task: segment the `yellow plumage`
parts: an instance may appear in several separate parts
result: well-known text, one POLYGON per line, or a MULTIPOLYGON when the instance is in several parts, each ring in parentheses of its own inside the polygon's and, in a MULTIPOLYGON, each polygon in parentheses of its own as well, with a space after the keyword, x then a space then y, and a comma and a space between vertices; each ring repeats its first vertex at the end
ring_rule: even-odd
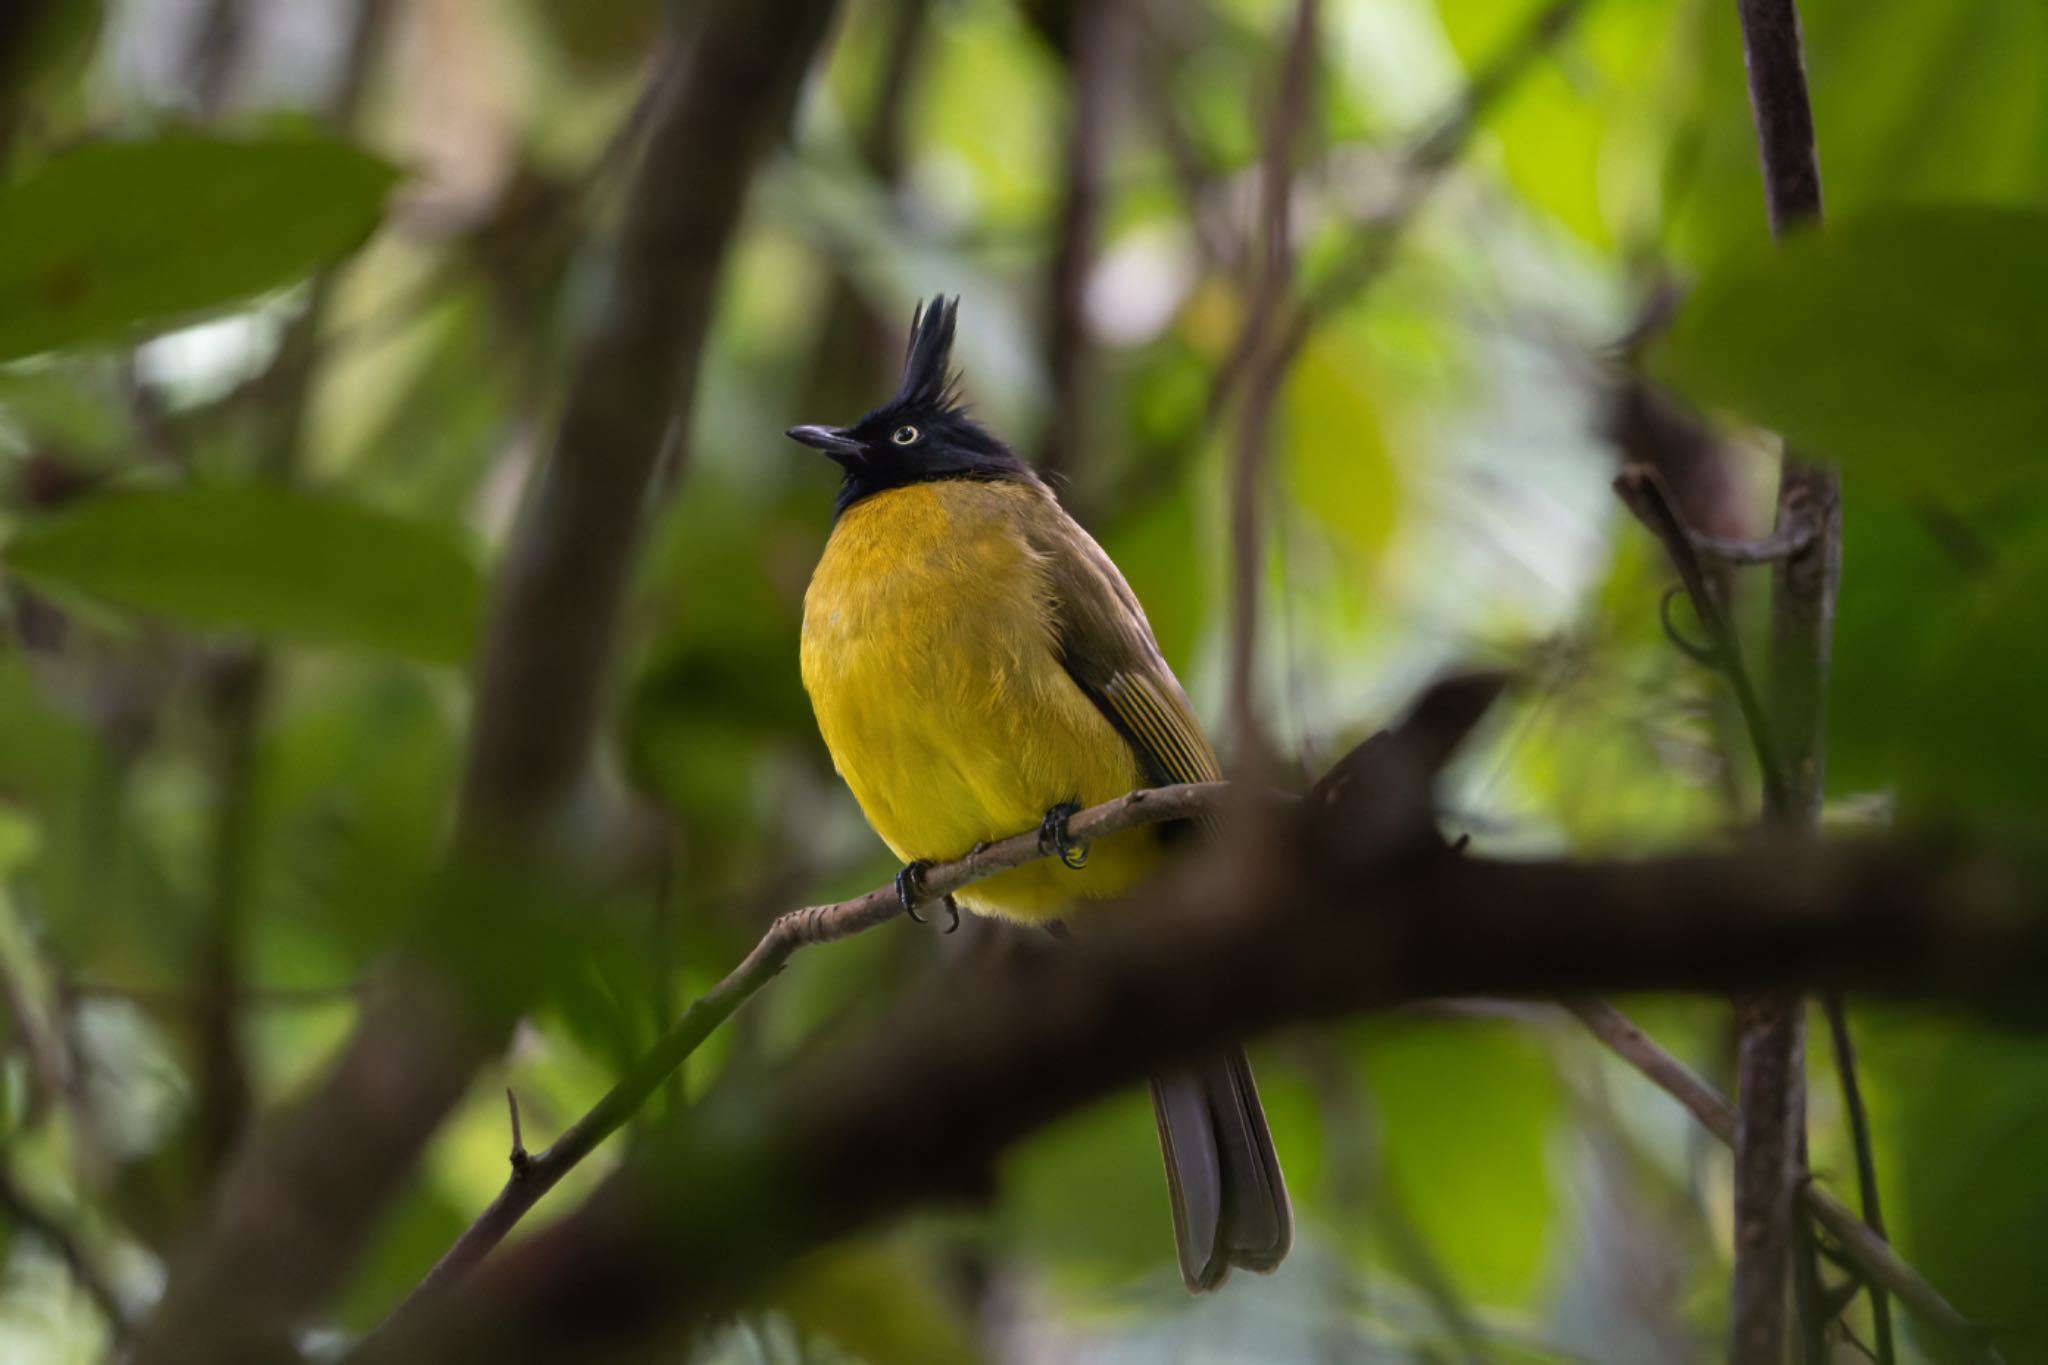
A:
MULTIPOLYGON (((1036 829, 1047 808, 1066 800, 1093 805, 1149 784, 1131 748, 1060 664, 1051 558, 1028 542, 1024 529, 1051 501, 1037 484, 948 480, 881 491, 848 507, 838 521, 805 596, 801 672, 832 760, 880 837, 903 861, 955 859, 977 844, 1036 829)), ((1098 842, 1080 871, 1043 859, 958 892, 959 903, 981 913, 1027 922, 1060 917, 1079 899, 1111 898, 1134 887, 1159 857, 1156 831, 1136 830, 1098 842)))

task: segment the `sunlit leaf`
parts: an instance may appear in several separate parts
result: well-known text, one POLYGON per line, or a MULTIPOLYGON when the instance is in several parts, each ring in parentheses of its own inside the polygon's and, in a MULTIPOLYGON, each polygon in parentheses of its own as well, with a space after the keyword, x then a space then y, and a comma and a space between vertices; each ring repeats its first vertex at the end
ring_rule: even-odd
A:
POLYGON ((56 158, 15 185, 0 190, 0 359, 132 335, 293 283, 358 245, 373 226, 396 173, 389 164, 343 142, 305 132, 246 141, 180 132, 140 141, 92 144, 56 158))
POLYGON ((481 598, 480 570, 456 539, 441 529, 336 499, 255 486, 219 486, 168 491, 124 492, 91 499, 61 516, 25 529, 4 552, 5 563, 16 573, 49 589, 84 594, 134 611, 162 615, 194 626, 241 628, 291 641, 379 651, 441 663, 465 662, 477 627, 481 598))
POLYGON ((1664 372, 1696 400, 1732 409, 1809 451, 1842 462, 1850 475, 1919 490, 1981 490, 2048 473, 2048 386, 2039 381, 2048 348, 2048 213, 2030 209, 1970 205, 1890 210, 1799 236, 1783 247, 1711 276, 1689 300, 1661 358, 1664 372))

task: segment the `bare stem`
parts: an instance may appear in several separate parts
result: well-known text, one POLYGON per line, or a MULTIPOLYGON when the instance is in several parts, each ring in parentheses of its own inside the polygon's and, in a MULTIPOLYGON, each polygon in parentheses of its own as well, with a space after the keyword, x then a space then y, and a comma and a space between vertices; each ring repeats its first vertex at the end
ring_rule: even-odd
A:
MULTIPOLYGON (((1804 1160, 1803 1009, 1796 996, 1744 1002, 1738 1080, 1743 1119, 1737 1142, 1735 1190, 1737 1249, 1731 1309, 1731 1355, 1738 1365, 1777 1365, 1782 1360, 1788 1273, 1800 1255, 1802 1284, 1816 1283, 1810 1248, 1796 1248, 1792 1207, 1795 1173, 1804 1160)), ((1765 819, 1783 829, 1817 829, 1824 763, 1824 703, 1840 551, 1838 488, 1834 471, 1787 454, 1781 476, 1777 510, 1780 529, 1809 516, 1816 531, 1812 544, 1776 564, 1772 602, 1772 722, 1787 777, 1782 789, 1766 792, 1765 819)), ((1739 0, 1738 7, 1770 223, 1776 235, 1819 221, 1822 205, 1816 139, 1795 0, 1739 0)))
MULTIPOLYGON (((1966 1359, 1996 1360, 1985 1329, 1964 1316, 1890 1247, 1880 1231, 1873 1229, 1802 1170, 1795 1173, 1799 1201, 1816 1222, 1839 1241, 1843 1254, 1871 1284, 1887 1288, 1966 1359)), ((1582 998, 1567 1001, 1564 1006, 1616 1055, 1686 1107, 1716 1139, 1733 1148, 1738 1134, 1738 1111, 1711 1084, 1655 1042, 1621 1012, 1602 1000, 1582 998)))

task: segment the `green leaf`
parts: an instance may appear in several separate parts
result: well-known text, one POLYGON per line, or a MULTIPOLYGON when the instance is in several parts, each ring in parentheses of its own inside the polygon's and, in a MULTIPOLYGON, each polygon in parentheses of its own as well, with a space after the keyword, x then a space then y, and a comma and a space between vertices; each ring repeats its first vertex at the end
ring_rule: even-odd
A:
POLYGON ((1885 211, 1794 238, 1782 248, 1708 278, 1689 302, 1660 359, 1663 372, 1696 400, 1731 408, 1816 455, 1839 460, 1851 472, 1907 489, 1999 489, 2048 469, 2048 386, 2039 381, 2048 346, 2048 213, 2022 208, 1958 205, 1885 211))
POLYGON ((1845 574, 1839 602, 1830 706, 1829 782, 1838 793, 1894 788, 1908 813, 1935 805, 1985 811, 2039 809, 2048 799, 2035 757, 2048 743, 2048 720, 2037 701, 2048 681, 2048 644, 2034 624, 2048 585, 2048 516, 2024 501, 2007 499, 1990 511, 1957 512, 1850 488, 1843 521, 1845 574))
POLYGON ((122 492, 92 499, 59 517, 21 531, 3 555, 7 566, 38 584, 202 627, 237 627, 289 641, 380 651, 441 663, 466 662, 478 627, 482 590, 478 567, 455 538, 442 529, 335 499, 257 486, 216 486, 168 491, 122 492))
POLYGON ((341 141, 307 132, 241 140, 179 132, 141 141, 89 145, 50 161, 19 183, 0 191, 0 360, 129 335, 139 329, 158 328, 292 283, 356 247, 371 230, 396 173, 390 164, 341 141))
POLYGON ((1540 1048, 1527 1036, 1499 1027, 1422 1028, 1382 1024, 1362 1031, 1363 1078, 1375 1102, 1386 1188, 1402 1198, 1407 1216, 1465 1295, 1477 1302, 1509 1304, 1524 1300, 1539 1284, 1555 1204, 1546 1155, 1558 1104, 1554 1076, 1540 1048))

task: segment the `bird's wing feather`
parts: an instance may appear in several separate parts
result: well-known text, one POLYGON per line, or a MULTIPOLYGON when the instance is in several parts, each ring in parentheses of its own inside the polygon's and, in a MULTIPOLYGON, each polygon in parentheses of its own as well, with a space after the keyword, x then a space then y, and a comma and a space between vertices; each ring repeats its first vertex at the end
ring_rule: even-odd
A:
POLYGON ((1058 645, 1066 671, 1131 746, 1148 778, 1158 785, 1219 780, 1219 762, 1180 685, 1161 656, 1140 604, 1107 553, 1048 496, 1027 522, 1029 537, 1044 557, 1053 593, 1058 645))

